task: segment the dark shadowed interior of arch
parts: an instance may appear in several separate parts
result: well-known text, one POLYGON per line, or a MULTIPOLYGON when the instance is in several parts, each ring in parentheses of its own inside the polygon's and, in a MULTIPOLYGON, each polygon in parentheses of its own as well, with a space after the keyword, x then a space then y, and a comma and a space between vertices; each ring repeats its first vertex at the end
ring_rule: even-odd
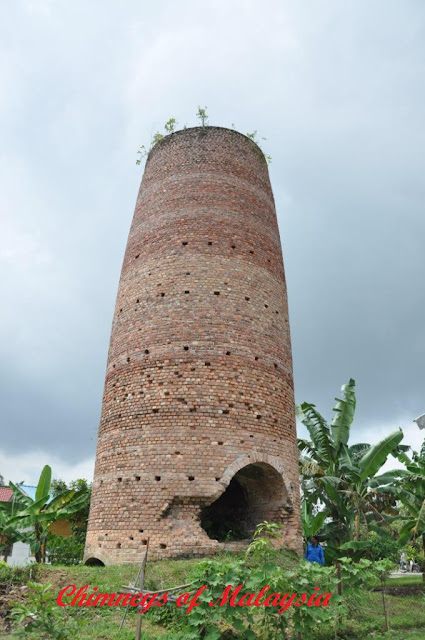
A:
POLYGON ((286 513, 284 508, 287 503, 287 494, 282 477, 272 466, 265 463, 253 463, 244 467, 236 473, 225 490, 217 500, 202 509, 200 519, 202 527, 211 539, 221 541, 246 540, 251 538, 256 526, 264 520, 271 522, 282 522, 286 513))
POLYGON ((103 562, 99 559, 94 557, 90 558, 89 558, 85 561, 85 565, 90 566, 105 566, 103 562))

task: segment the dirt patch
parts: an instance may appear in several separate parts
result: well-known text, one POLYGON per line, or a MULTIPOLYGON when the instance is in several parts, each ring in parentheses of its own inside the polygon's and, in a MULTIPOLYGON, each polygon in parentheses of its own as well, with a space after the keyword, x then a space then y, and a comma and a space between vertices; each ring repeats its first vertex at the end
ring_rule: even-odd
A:
MULTIPOLYGON (((414 585, 409 585, 391 586, 387 587, 385 591, 387 595, 402 596, 400 597, 407 596, 425 594, 425 584, 412 584, 414 585)), ((381 587, 377 587, 372 590, 375 591, 382 591, 381 587)))
POLYGON ((66 570, 61 569, 57 569, 53 570, 52 569, 43 571, 42 569, 39 576, 39 582, 47 584, 51 584, 54 592, 57 587, 58 592, 64 585, 68 585, 70 581, 69 574, 66 570))
POLYGON ((27 588, 26 586, 19 586, 8 583, 0 583, 0 632, 9 632, 11 629, 10 616, 10 612, 13 606, 12 603, 18 602, 22 602, 25 600, 27 588))

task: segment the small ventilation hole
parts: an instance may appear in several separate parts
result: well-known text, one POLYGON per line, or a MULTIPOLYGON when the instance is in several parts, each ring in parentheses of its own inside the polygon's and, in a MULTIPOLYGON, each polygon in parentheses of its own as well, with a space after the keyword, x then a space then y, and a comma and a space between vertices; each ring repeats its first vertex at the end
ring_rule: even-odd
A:
POLYGON ((185 290, 184 292, 185 294, 189 294, 191 292, 189 290, 185 290))
POLYGON ((160 543, 159 547, 162 549, 166 549, 167 547, 167 545, 163 543, 160 543))
POLYGON ((132 536, 129 537, 130 540, 134 540, 134 537, 132 536))
POLYGON ((220 296, 220 291, 214 291, 214 295, 218 296, 219 294, 220 296))
POLYGON ((161 479, 161 476, 155 476, 155 479, 158 483, 161 479))
POLYGON ((116 545, 117 548, 121 548, 121 544, 119 541, 116 545))
POLYGON ((262 416, 259 414, 257 414, 256 417, 259 421, 260 420, 262 416))
POLYGON ((253 438, 254 438, 254 435, 251 435, 248 437, 253 438))
POLYGON ((186 272, 186 275, 190 275, 190 272, 186 272))
POLYGON ((185 346, 182 348, 186 351, 190 350, 189 349, 189 346, 185 346))
POLYGON ((209 247, 210 246, 213 244, 210 240, 208 243, 209 247))
POLYGON ((246 295, 245 299, 246 301, 250 301, 250 297, 247 297, 246 295))
POLYGON ((122 482, 122 477, 118 477, 118 482, 122 482))
POLYGON ((165 295, 165 293, 163 292, 161 292, 161 297, 164 297, 165 295))
POLYGON ((142 480, 141 479, 141 477, 139 476, 135 476, 135 480, 138 481, 142 480))
POLYGON ((251 250, 248 252, 252 255, 255 253, 253 252, 255 251, 251 250))
POLYGON ((205 366, 211 366, 211 363, 209 362, 205 362, 205 366))
POLYGON ((259 357, 257 356, 255 356, 255 361, 258 361, 259 359, 259 357))
POLYGON ((145 354, 149 354, 149 349, 145 349, 145 354))
POLYGON ((237 247, 235 245, 231 245, 231 248, 234 249, 237 247))
POLYGON ((221 478, 217 477, 214 479, 218 482, 220 479, 221 478))
POLYGON ((175 451, 175 455, 180 455, 180 451, 175 451))
POLYGON ((139 303, 140 303, 140 299, 138 298, 136 302, 139 303))
POLYGON ((218 442, 218 445, 223 445, 223 442, 218 442))
POLYGON ((143 533, 145 531, 143 529, 139 529, 139 533, 143 533))
POLYGON ((195 477, 194 479, 194 476, 188 476, 188 480, 190 481, 194 481, 195 477))
POLYGON ((137 254, 135 257, 135 259, 138 259, 140 255, 141 254, 137 254))
POLYGON ((223 410, 222 413, 226 415, 229 414, 229 410, 227 409, 225 410, 223 410))
POLYGON ((127 360, 127 362, 130 362, 130 357, 128 357, 127 360))
MULTIPOLYGON (((159 410, 158 408, 154 408, 153 407, 152 412, 156 414, 157 412, 158 414, 159 410)), ((152 382, 151 380, 150 382, 152 382)))
POLYGON ((147 545, 147 539, 142 539, 141 543, 143 544, 141 545, 147 545))
POLYGON ((184 246, 185 246, 189 243, 187 241, 183 241, 182 244, 184 246))
POLYGON ((264 307, 267 308, 268 308, 269 305, 268 304, 264 304, 264 307))
POLYGON ((229 356, 231 355, 231 352, 230 351, 226 351, 226 355, 229 356))

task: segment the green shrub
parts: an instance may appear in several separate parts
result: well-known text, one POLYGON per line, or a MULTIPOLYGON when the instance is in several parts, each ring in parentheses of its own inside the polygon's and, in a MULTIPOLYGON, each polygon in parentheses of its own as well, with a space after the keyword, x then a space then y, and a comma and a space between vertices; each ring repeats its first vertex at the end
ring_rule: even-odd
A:
POLYGON ((392 537, 379 535, 375 532, 369 532, 369 539, 368 556, 371 560, 376 561, 383 559, 388 559, 395 563, 398 562, 400 555, 400 543, 392 537))
POLYGON ((57 606, 56 599, 56 594, 51 593, 51 584, 46 585, 29 582, 28 584, 29 592, 27 600, 23 603, 13 603, 13 608, 11 612, 11 617, 14 621, 17 627, 14 635, 19 638, 25 639, 32 635, 43 640, 68 640, 73 637, 77 637, 76 632, 78 628, 77 622, 71 615, 68 607, 65 611, 57 606))
POLYGON ((80 541, 75 535, 71 535, 68 539, 57 535, 49 534, 47 545, 48 558, 51 564, 58 564, 70 566, 78 564, 82 562, 84 551, 84 541, 80 541))

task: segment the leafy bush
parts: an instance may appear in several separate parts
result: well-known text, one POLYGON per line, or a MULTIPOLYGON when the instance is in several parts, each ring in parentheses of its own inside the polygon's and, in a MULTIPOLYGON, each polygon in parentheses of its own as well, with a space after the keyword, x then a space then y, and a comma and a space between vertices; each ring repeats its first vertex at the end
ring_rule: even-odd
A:
POLYGON ((371 560, 376 561, 383 559, 388 559, 395 563, 399 560, 400 552, 400 543, 392 537, 379 535, 375 532, 369 532, 369 545, 367 550, 368 556, 371 560))
POLYGON ((216 558, 201 561, 192 572, 190 592, 194 594, 206 584, 208 588, 199 595, 196 607, 187 614, 187 606, 181 608, 165 606, 147 614, 177 632, 174 636, 180 640, 218 640, 225 637, 239 637, 245 640, 280 640, 287 635, 288 629, 292 630, 291 637, 309 639, 315 637, 318 629, 337 631, 350 614, 355 595, 361 592, 374 573, 372 562, 363 559, 357 563, 348 558, 341 558, 340 578, 333 566, 323 567, 315 563, 300 561, 292 571, 282 570, 278 562, 279 552, 273 548, 273 539, 279 535, 279 526, 265 522, 258 527, 252 543, 243 559, 216 558), (312 594, 319 595, 332 594, 328 606, 314 606, 313 599, 310 606, 305 606, 312 594), (344 583, 344 597, 337 595, 339 579, 344 583), (229 604, 231 593, 240 586, 239 592, 232 605, 229 604), (254 606, 255 598, 266 587, 260 600, 260 606, 254 606), (276 596, 280 606, 271 604, 276 596), (262 606, 269 595, 269 606, 262 606), (223 594, 229 585, 230 593, 223 594), (292 594, 296 594, 288 607, 292 594), (244 606, 237 604, 241 598, 244 606))
POLYGON ((52 564, 61 564, 69 566, 79 564, 83 558, 88 519, 91 495, 91 485, 84 479, 78 479, 69 483, 69 487, 63 480, 54 480, 52 483, 52 493, 54 497, 62 492, 69 490, 76 491, 81 495, 80 508, 73 513, 69 514, 68 519, 71 527, 72 535, 66 538, 48 532, 46 547, 49 560, 52 564))
POLYGON ((51 584, 45 585, 32 582, 28 583, 29 593, 27 600, 23 603, 11 603, 14 605, 10 615, 18 627, 14 635, 26 640, 30 635, 47 640, 68 640, 72 637, 78 637, 76 633, 78 625, 75 619, 70 616, 69 609, 65 611, 57 606, 56 601, 56 596, 51 591, 51 584))
POLYGON ((82 562, 84 551, 84 541, 80 541, 74 534, 68 538, 64 538, 56 535, 50 534, 48 540, 48 545, 47 545, 49 561, 53 564, 58 564, 70 566, 78 564, 82 562))

